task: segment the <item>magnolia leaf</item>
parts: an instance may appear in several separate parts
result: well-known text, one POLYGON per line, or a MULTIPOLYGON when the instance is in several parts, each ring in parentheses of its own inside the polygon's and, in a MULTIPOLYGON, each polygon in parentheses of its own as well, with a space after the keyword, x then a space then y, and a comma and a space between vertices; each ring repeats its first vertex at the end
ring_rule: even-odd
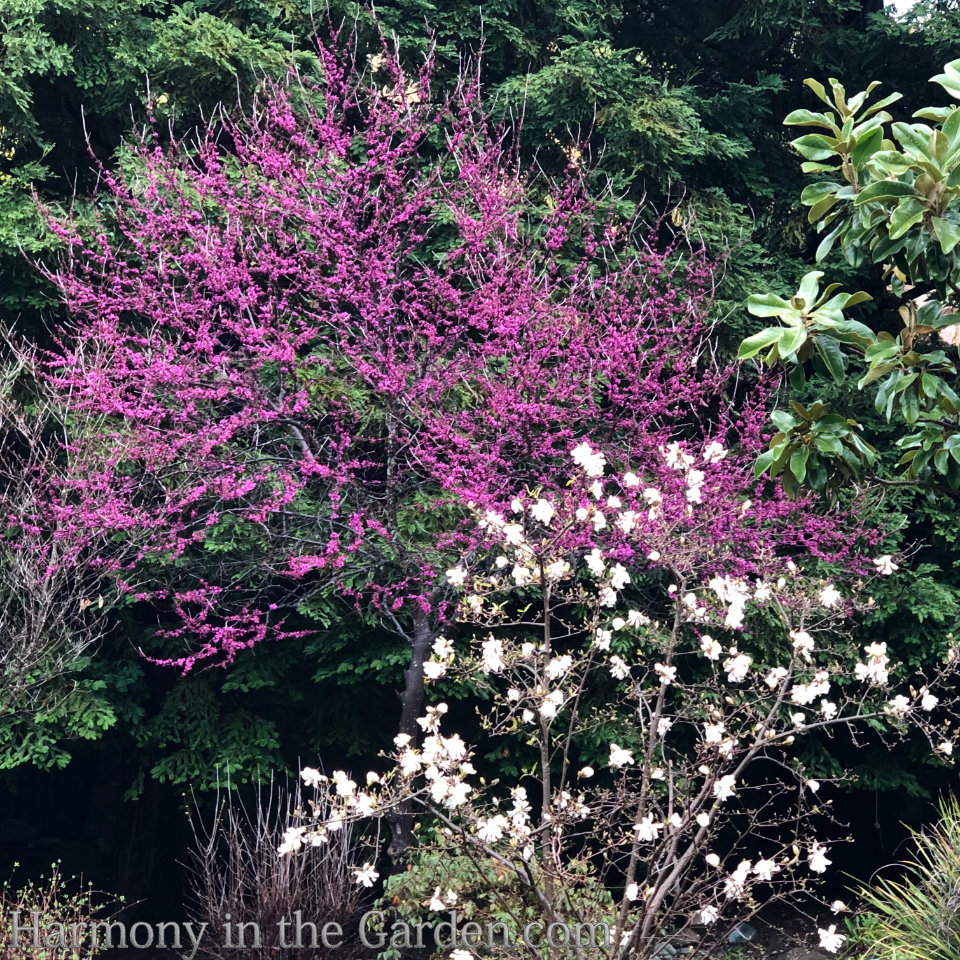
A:
POLYGON ((835 339, 825 336, 818 336, 814 341, 818 354, 829 374, 837 384, 843 381, 846 369, 846 358, 835 339))
POLYGON ((804 85, 811 89, 816 96, 829 106, 833 107, 833 104, 827 95, 823 84, 811 78, 808 78, 803 81, 804 85))
POLYGON ((882 128, 878 126, 858 138, 851 154, 851 161, 858 170, 868 158, 881 149, 883 134, 882 128))
POLYGON ((955 98, 960 99, 960 60, 953 60, 945 65, 944 72, 931 78, 930 82, 936 83, 942 86, 949 94, 955 98))
POLYGON ((749 312, 753 315, 762 318, 776 316, 780 316, 785 313, 795 313, 790 302, 774 294, 770 293, 759 295, 751 295, 747 302, 749 312))
POLYGON ((779 327, 777 328, 767 328, 743 340, 738 350, 737 358, 743 360, 752 358, 765 348, 780 340, 783 334, 788 328, 779 327))
POLYGON ((825 258, 833 247, 837 237, 844 225, 841 223, 825 236, 821 241, 817 248, 815 255, 815 259, 818 263, 825 258))
MULTIPOLYGON (((939 243, 944 254, 949 254, 960 241, 960 224, 937 217, 933 217, 930 222, 939 243)), ((960 108, 956 111, 960 115, 960 108)))
POLYGON ((902 99, 902 94, 898 92, 894 92, 873 104, 865 110, 862 116, 866 118, 882 110, 886 107, 902 99))
POLYGON ((792 146, 806 159, 812 161, 821 161, 829 159, 837 155, 840 141, 834 138, 829 138, 819 134, 809 134, 790 142, 792 146))
POLYGON ((804 205, 813 206, 825 199, 836 194, 840 189, 840 185, 832 181, 819 181, 805 187, 801 194, 800 200, 804 205))
POLYGON ((900 201, 891 214, 889 225, 889 238, 893 240, 902 236, 922 219, 928 210, 928 205, 923 201, 917 198, 907 198, 900 201))
POLYGON ((783 125, 813 125, 839 132, 835 124, 830 121, 826 114, 818 113, 803 109, 798 109, 791 112, 783 121, 783 125))
POLYGON ((858 194, 854 202, 857 206, 873 201, 918 196, 917 192, 912 185, 896 180, 884 180, 871 183, 858 194))
POLYGON ((823 271, 810 271, 802 279, 797 294, 797 298, 803 301, 806 307, 810 308, 816 303, 818 294, 819 285, 819 281, 824 275, 823 271))
POLYGON ((794 356, 801 346, 806 342, 808 335, 806 329, 802 326, 799 326, 786 329, 778 344, 780 356, 784 359, 794 356))

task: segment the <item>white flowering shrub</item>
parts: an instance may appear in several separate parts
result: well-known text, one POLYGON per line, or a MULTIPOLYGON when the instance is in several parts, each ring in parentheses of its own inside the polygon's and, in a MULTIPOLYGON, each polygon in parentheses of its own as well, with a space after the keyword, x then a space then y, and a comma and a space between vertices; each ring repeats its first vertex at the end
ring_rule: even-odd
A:
MULTIPOLYGON (((538 489, 516 497, 507 511, 476 507, 490 549, 448 571, 448 581, 463 591, 461 621, 471 636, 462 640, 438 639, 425 669, 427 680, 462 683, 484 691, 483 752, 508 748, 525 773, 512 783, 477 775, 472 747, 446 725, 447 704, 435 702, 419 720, 422 737, 397 736, 393 771, 359 785, 342 771, 333 777, 341 804, 336 814, 287 839, 284 851, 323 841, 351 819, 382 815, 396 804, 421 804, 425 870, 392 883, 424 916, 453 909, 506 924, 514 940, 508 955, 554 956, 551 944, 521 944, 521 931, 532 915, 547 925, 607 924, 605 942, 568 945, 577 957, 648 957, 670 943, 716 944, 763 903, 809 890, 830 870, 836 832, 819 784, 805 768, 800 748, 805 737, 879 726, 895 737, 919 730, 943 762, 950 762, 954 700, 943 691, 957 664, 954 652, 929 678, 910 674, 881 641, 857 649, 847 628, 856 611, 869 605, 869 578, 895 572, 894 558, 848 555, 829 582, 804 570, 817 564, 799 548, 795 514, 749 501, 719 442, 698 451, 673 443, 646 470, 611 476, 604 455, 583 443, 573 451, 577 472, 570 484, 548 496, 538 489)), ((836 952, 845 939, 834 923, 819 931, 822 948, 836 952)), ((355 878, 368 887, 378 878, 373 857, 355 878)))

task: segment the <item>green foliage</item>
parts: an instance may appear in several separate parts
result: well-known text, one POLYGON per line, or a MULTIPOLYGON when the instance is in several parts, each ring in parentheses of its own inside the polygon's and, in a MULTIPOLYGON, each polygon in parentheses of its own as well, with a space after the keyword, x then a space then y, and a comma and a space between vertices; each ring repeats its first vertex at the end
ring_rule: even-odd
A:
POLYGON ((872 886, 862 888, 858 893, 869 910, 858 931, 870 952, 905 960, 950 960, 960 957, 960 901, 956 892, 960 889, 960 805, 954 796, 940 801, 938 810, 940 819, 937 824, 913 835, 915 851, 899 879, 880 878, 872 886))
POLYGON ((41 932, 46 929, 46 924, 64 924, 69 939, 71 924, 79 924, 81 935, 72 947, 51 945, 38 950, 32 943, 32 930, 27 925, 18 936, 5 937, 0 949, 1 960, 15 960, 27 952, 41 960, 57 960, 67 957, 71 960, 90 960, 97 952, 98 944, 95 939, 83 935, 83 925, 94 918, 104 920, 115 916, 124 899, 111 896, 93 888, 92 883, 83 884, 78 876, 64 876, 60 860, 51 864, 48 873, 17 887, 10 878, 0 885, 0 907, 5 917, 11 917, 14 911, 20 911, 21 917, 28 916, 34 911, 38 914, 41 932))
MULTIPOLYGON (((485 932, 489 923, 503 925, 492 929, 512 943, 520 943, 526 924, 542 919, 543 909, 532 890, 518 881, 514 872, 503 866, 493 857, 478 857, 455 840, 449 830, 417 831, 426 839, 414 851, 407 869, 393 874, 385 881, 383 896, 376 906, 385 916, 398 922, 396 929, 414 928, 423 921, 425 908, 434 898, 447 909, 456 909, 459 922, 479 923, 485 932), (452 899, 448 891, 457 891, 452 899)), ((582 923, 607 923, 612 930, 615 925, 615 904, 610 891, 597 881, 585 858, 571 867, 579 882, 566 888, 563 896, 565 908, 582 923)), ((400 960, 414 944, 390 938, 379 956, 383 960, 400 960)), ((550 948, 545 942, 541 947, 544 957, 550 956, 550 948)), ((429 936, 424 940, 428 947, 432 946, 429 936)), ((537 946, 531 943, 527 948, 532 952, 537 946)), ((440 956, 435 948, 429 955, 440 956)))

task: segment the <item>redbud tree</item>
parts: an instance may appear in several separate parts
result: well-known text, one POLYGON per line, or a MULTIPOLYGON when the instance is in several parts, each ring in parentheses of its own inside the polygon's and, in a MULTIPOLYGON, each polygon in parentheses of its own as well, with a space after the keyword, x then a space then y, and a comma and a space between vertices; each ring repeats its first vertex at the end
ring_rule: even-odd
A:
MULTIPOLYGON (((587 441, 615 462, 652 466, 680 440, 734 450, 717 476, 698 465, 685 475, 706 506, 678 547, 702 580, 704 562, 719 576, 742 576, 763 543, 772 557, 850 558, 860 532, 751 482, 745 465, 764 445, 765 390, 745 391, 714 355, 708 311, 715 264, 680 243, 640 238, 615 216, 616 204, 591 200, 590 173, 576 157, 563 181, 551 182, 521 165, 515 131, 483 114, 476 74, 465 74, 448 95, 433 89, 429 62, 411 78, 387 50, 359 74, 336 43, 320 48, 321 78, 266 85, 245 111, 220 114, 189 138, 165 138, 149 128, 126 145, 115 170, 104 170, 95 226, 50 218, 64 250, 58 262, 40 266, 61 293, 70 322, 40 368, 41 383, 70 409, 60 463, 43 481, 30 523, 81 551, 96 543, 99 567, 126 596, 155 609, 165 650, 153 654, 183 669, 225 663, 263 640, 295 637, 312 626, 307 614, 316 598, 339 598, 378 618, 410 645, 398 724, 400 735, 418 742, 430 650, 461 603, 458 575, 482 556, 488 533, 476 523, 476 511, 506 516, 515 497, 566 497, 570 451, 587 441)), ((602 527, 578 526, 563 549, 584 551, 602 527)), ((395 853, 409 841, 409 817, 395 821, 395 853)), ((637 550, 625 541, 603 555, 626 562, 637 550)))

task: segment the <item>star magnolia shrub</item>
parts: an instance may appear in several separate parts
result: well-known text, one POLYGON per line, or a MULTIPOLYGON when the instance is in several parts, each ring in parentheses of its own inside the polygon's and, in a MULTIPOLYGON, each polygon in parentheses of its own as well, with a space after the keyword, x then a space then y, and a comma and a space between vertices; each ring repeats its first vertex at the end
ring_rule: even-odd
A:
MULTIPOLYGON (((472 919, 503 921, 516 941, 530 919, 565 925, 608 924, 607 946, 582 945, 577 956, 646 956, 672 942, 718 943, 762 903, 807 891, 831 866, 831 813, 801 760, 805 737, 879 726, 898 737, 918 730, 944 760, 952 754, 956 699, 948 682, 957 671, 955 654, 929 677, 912 676, 883 642, 858 650, 843 627, 865 605, 869 578, 893 573, 892 557, 846 556, 829 581, 804 571, 814 562, 797 537, 829 539, 829 534, 781 501, 753 501, 750 456, 729 451, 716 440, 667 444, 626 471, 588 441, 571 448, 577 473, 561 490, 519 492, 506 513, 477 509, 486 548, 470 562, 447 570, 447 579, 463 592, 459 618, 476 630, 469 643, 437 638, 426 677, 487 691, 482 754, 517 757, 528 772, 513 783, 478 778, 467 742, 446 727, 447 704, 435 702, 418 721, 426 736, 419 747, 406 736, 397 737, 394 770, 359 787, 343 770, 334 774, 342 804, 332 821, 306 822, 288 832, 282 852, 323 839, 346 820, 381 815, 395 804, 416 801, 431 815, 437 830, 424 829, 420 869, 388 880, 385 895, 408 919, 456 907, 472 919), (605 770, 583 765, 599 737, 607 740, 605 770)), ((844 942, 834 927, 822 929, 821 944, 834 951, 844 942)), ((373 861, 357 882, 375 882, 373 861)), ((519 947, 533 957, 544 947, 519 947)))

